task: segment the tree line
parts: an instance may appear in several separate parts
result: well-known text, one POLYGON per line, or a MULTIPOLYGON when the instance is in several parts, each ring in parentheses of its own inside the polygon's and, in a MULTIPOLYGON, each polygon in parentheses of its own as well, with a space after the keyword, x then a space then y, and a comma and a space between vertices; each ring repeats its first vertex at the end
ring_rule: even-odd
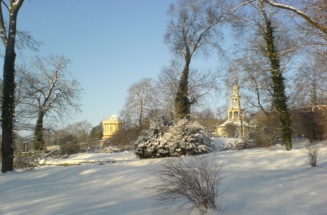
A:
MULTIPOLYGON (((252 110, 252 114, 263 114, 272 120, 277 120, 273 123, 280 132, 287 151, 292 149, 292 132, 299 123, 299 118, 307 113, 310 106, 326 105, 326 64, 326 2, 321 0, 300 1, 237 0, 233 1, 215 0, 181 0, 170 6, 168 13, 171 18, 163 39, 173 54, 172 64, 163 68, 157 80, 143 79, 130 87, 126 101, 121 113, 127 124, 144 127, 144 122, 154 114, 163 112, 172 118, 202 118, 197 115, 198 110, 204 107, 202 101, 221 90, 223 75, 226 86, 231 87, 232 80, 237 76, 243 93, 245 107, 252 110), (200 72, 191 66, 194 56, 201 57, 206 57, 215 54, 230 64, 228 70, 212 73, 200 72), (227 56, 226 52, 220 47, 223 40, 223 29, 228 26, 232 28, 236 45, 231 56, 227 56), (294 120, 292 124, 292 114, 294 120)), ((318 121, 313 116, 310 121, 318 121)))

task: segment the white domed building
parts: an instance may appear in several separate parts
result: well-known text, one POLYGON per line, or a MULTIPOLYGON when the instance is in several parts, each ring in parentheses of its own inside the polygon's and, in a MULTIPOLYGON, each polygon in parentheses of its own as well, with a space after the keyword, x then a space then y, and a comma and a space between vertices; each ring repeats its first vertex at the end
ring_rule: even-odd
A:
POLYGON ((109 139, 113 137, 117 131, 119 131, 123 129, 124 123, 122 120, 121 121, 117 115, 112 115, 107 119, 102 121, 103 130, 103 134, 102 139, 109 139))

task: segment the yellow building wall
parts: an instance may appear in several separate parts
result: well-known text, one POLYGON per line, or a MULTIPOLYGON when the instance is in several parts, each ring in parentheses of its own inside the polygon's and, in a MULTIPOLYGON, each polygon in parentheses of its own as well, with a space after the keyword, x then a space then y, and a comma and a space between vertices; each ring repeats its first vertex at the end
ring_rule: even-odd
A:
POLYGON ((123 122, 119 120, 117 116, 114 115, 110 117, 106 120, 103 120, 102 125, 103 123, 103 134, 102 139, 108 139, 113 137, 117 131, 122 130, 123 126, 123 122))

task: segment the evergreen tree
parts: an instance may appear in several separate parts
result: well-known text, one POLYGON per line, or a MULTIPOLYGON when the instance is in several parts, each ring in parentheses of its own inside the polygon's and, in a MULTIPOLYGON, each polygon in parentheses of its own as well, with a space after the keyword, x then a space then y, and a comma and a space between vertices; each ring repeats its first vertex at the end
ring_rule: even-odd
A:
POLYGON ((100 140, 102 138, 103 134, 102 122, 100 122, 99 125, 92 127, 90 134, 91 139, 94 141, 100 140))

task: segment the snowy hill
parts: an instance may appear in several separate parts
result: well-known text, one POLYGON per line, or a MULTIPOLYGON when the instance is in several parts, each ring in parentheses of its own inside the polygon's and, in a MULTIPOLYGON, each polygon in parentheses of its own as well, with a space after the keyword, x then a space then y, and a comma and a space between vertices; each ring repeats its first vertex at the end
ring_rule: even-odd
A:
MULTIPOLYGON (((29 172, 13 172, 6 174, 0 174, 0 214, 43 214, 105 214, 118 215, 122 214, 131 215, 150 215, 183 214, 174 207, 164 211, 164 206, 156 207, 153 200, 147 196, 142 187, 151 181, 152 177, 145 170, 165 159, 150 159, 140 160, 131 152, 109 154, 99 153, 87 153, 74 155, 62 162, 72 163, 82 161, 93 161, 97 163, 83 163, 77 166, 43 166, 29 172), (116 160, 116 164, 103 162, 101 166, 97 161, 105 161, 107 160, 116 160)), ((235 151, 217 151, 204 155, 224 163, 221 173, 223 177, 221 190, 226 190, 224 194, 227 198, 220 212, 211 211, 207 214, 224 214, 229 215, 233 214, 295 215, 315 214, 322 215, 327 213, 327 143, 319 143, 319 163, 317 168, 310 168, 307 162, 307 150, 304 142, 294 143, 294 150, 286 151, 284 146, 276 146, 270 149, 260 148, 235 151)), ((216 146, 221 146, 228 141, 232 142, 236 139, 221 138, 213 140, 216 146)), ((57 164, 53 160, 48 163, 57 164)), ((191 214, 199 214, 196 210, 191 214)), ((190 156, 183 159, 192 159, 190 156)))

